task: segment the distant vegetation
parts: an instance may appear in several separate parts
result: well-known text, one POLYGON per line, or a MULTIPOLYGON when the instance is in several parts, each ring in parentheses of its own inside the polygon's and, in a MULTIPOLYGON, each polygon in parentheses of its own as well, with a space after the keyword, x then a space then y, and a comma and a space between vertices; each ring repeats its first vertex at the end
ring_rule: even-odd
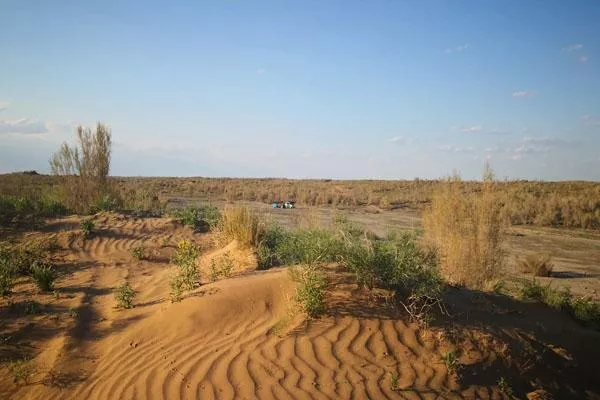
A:
MULTIPOLYGON (((163 215, 167 196, 193 197, 203 201, 256 201, 268 203, 283 199, 296 199, 299 206, 323 206, 342 207, 371 206, 384 210, 403 208, 421 210, 431 204, 435 193, 446 184, 446 180, 380 181, 367 180, 353 181, 267 179, 203 178, 126 178, 108 177, 108 192, 72 206, 61 189, 68 181, 72 187, 77 187, 79 176, 60 176, 28 175, 20 173, 0 175, 0 198, 24 198, 33 203, 55 204, 56 209, 83 212, 116 208, 135 212, 144 215, 163 215)), ((513 225, 528 225, 593 229, 600 229, 600 183, 582 182, 500 181, 495 182, 501 209, 501 216, 513 225)), ((462 181, 457 186, 459 191, 468 196, 482 191, 484 182, 462 181)), ((10 209, 8 217, 2 217, 4 206, 0 210, 0 220, 18 218, 10 209)))

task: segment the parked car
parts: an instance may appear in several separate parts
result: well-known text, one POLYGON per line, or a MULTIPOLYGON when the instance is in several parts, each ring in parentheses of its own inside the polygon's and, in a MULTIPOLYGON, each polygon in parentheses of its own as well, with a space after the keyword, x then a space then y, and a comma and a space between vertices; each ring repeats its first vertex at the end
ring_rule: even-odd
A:
POLYGON ((289 201, 289 200, 284 202, 282 201, 276 201, 272 203, 272 208, 276 208, 291 209, 295 208, 295 201, 289 201))

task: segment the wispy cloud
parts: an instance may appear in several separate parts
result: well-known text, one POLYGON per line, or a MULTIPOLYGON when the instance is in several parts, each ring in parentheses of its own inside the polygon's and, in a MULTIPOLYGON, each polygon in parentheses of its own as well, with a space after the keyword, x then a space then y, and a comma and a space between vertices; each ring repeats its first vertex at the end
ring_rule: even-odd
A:
POLYGON ((590 115, 582 115, 581 118, 583 124, 587 126, 600 126, 600 118, 595 117, 590 115))
POLYGON ((8 101, 4 101, 0 100, 0 112, 8 108, 10 104, 8 101))
POLYGON ((569 52, 578 51, 582 49, 583 47, 583 45, 578 43, 579 44, 572 44, 563 48, 563 50, 569 52))
POLYGON ((261 75, 266 73, 267 72, 266 69, 262 68, 258 68, 260 69, 257 69, 256 73, 261 75))
POLYGON ((14 121, 4 120, 5 121, 0 120, 0 134, 33 134, 46 133, 48 130, 46 124, 40 121, 26 118, 21 118, 23 119, 13 120, 14 121))
POLYGON ((534 92, 529 90, 517 90, 519 91, 515 91, 512 93, 512 97, 517 98, 522 98, 529 97, 533 96, 534 92))
POLYGON ((581 55, 578 59, 580 63, 586 63, 588 60, 588 56, 586 55, 581 55))
POLYGON ((387 142, 392 143, 403 144, 407 141, 406 140, 403 136, 397 136, 395 137, 394 137, 387 139, 387 142))
POLYGON ((471 126, 461 127, 460 130, 461 132, 470 133, 474 133, 481 132, 483 131, 483 127, 479 125, 474 125, 476 126, 471 126))
POLYGON ((449 54, 462 52, 467 50, 471 47, 470 46, 469 44, 465 44, 461 45, 445 49, 445 53, 449 54))
POLYGON ((447 152, 462 153, 473 153, 477 150, 474 147, 470 146, 465 146, 465 147, 450 145, 446 144, 448 145, 445 145, 437 146, 437 149, 443 151, 447 152))

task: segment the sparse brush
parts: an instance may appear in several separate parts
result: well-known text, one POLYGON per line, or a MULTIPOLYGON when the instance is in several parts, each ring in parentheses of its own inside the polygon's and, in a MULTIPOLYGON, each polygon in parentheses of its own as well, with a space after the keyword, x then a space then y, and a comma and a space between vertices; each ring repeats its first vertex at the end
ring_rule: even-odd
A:
POLYGON ((29 380, 35 372, 35 366, 31 360, 25 358, 21 360, 15 360, 7 362, 7 367, 11 374, 13 378, 14 383, 18 385, 25 384, 25 385, 29 384, 29 380))
POLYGON ((400 390, 399 379, 399 375, 396 373, 392 374, 390 374, 390 389, 393 391, 398 391, 400 390))
POLYGON ((217 225, 221 216, 219 209, 215 206, 211 205, 204 205, 206 206, 194 207, 188 207, 184 209, 176 209, 171 212, 171 216, 181 221, 184 225, 192 227, 194 230, 205 231, 213 230, 217 225))
POLYGON ((51 264, 45 262, 41 262, 37 261, 31 268, 31 274, 33 279, 40 290, 44 292, 48 292, 52 291, 54 287, 54 283, 57 278, 57 274, 54 268, 51 264))
POLYGON ((137 294, 128 282, 126 282, 115 289, 114 296, 117 303, 117 307, 123 309, 129 309, 133 307, 133 300, 137 294))
POLYGON ((443 359, 449 373, 455 372, 459 369, 460 365, 459 358, 457 352, 453 351, 449 351, 443 355, 443 359))
POLYGON ((500 277, 503 260, 502 244, 504 240, 504 221, 499 190, 488 167, 485 176, 485 180, 479 193, 466 193, 463 189, 463 182, 457 177, 450 179, 434 193, 431 206, 424 214, 424 223, 426 236, 439 251, 441 263, 441 271, 444 278, 450 282, 478 289, 485 288, 486 282, 500 277))
POLYGON ((293 280, 297 283, 296 300, 309 317, 315 317, 323 313, 325 309, 324 299, 327 282, 322 273, 315 267, 304 266, 291 269, 289 270, 293 280))
POLYGON ((242 246, 257 246, 262 232, 264 228, 264 224, 256 214, 249 207, 228 207, 221 213, 221 217, 216 227, 216 237, 218 242, 223 245, 230 241, 235 240, 242 246))
POLYGON ((183 288, 183 281, 179 275, 176 275, 171 278, 170 283, 170 291, 171 301, 172 303, 179 302, 182 300, 183 288))
POLYGON ((597 302, 589 298, 584 298, 583 297, 572 300, 571 305, 571 310, 572 314, 576 319, 581 321, 598 330, 600 330, 600 303, 597 302))
POLYGON ((497 383, 499 388, 502 393, 510 398, 514 397, 513 396, 513 391, 512 387, 507 380, 503 377, 501 377, 498 381, 497 383))
POLYGON ((82 231, 83 238, 86 239, 90 238, 93 233, 95 228, 95 224, 93 220, 89 219, 86 219, 82 221, 81 220, 80 227, 82 231))
POLYGON ((146 244, 142 243, 132 248, 131 252, 133 257, 138 260, 144 260, 146 257, 146 250, 145 245, 146 244))
POLYGON ((535 276, 542 277, 548 277, 552 275, 553 265, 551 261, 551 257, 548 255, 541 255, 529 254, 525 258, 518 261, 518 265, 521 272, 531 274, 535 276))
POLYGON ((211 268, 210 277, 213 282, 222 277, 226 278, 230 276, 232 271, 234 267, 234 263, 229 252, 226 252, 225 254, 217 259, 213 258, 211 262, 211 268))

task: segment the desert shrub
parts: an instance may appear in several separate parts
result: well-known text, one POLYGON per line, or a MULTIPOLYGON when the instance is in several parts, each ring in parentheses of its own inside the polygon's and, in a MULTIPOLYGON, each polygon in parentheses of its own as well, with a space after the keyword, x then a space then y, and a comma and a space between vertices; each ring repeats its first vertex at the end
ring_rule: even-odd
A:
POLYGON ((216 234, 217 242, 224 244, 235 239, 241 245, 252 246, 256 246, 260 243, 260 238, 264 225, 258 216, 248 207, 229 207, 223 211, 216 227, 216 234))
POLYGON ((302 264, 311 266, 316 264, 336 261, 342 249, 342 242, 331 232, 326 230, 314 229, 291 232, 283 242, 281 242, 276 251, 281 264, 302 264))
POLYGON ((63 143, 59 151, 54 154, 50 160, 51 171, 55 175, 59 175, 64 177, 61 183, 61 191, 64 202, 70 209, 83 213, 88 212, 90 208, 99 205, 108 205, 112 202, 104 202, 103 198, 109 193, 114 193, 107 180, 110 168, 112 137, 110 129, 99 121, 94 132, 89 128, 77 126, 77 145, 71 147, 67 142, 63 143))
POLYGON ((44 262, 37 261, 32 265, 31 270, 31 274, 34 281, 40 290, 45 292, 49 292, 53 290, 55 280, 57 279, 57 274, 54 268, 51 264, 44 262))
POLYGON ((443 355, 443 359, 449 373, 450 372, 451 373, 456 371, 460 368, 460 364, 458 354, 456 351, 449 351, 443 355))
POLYGON ((7 296, 11 293, 17 274, 16 270, 8 257, 5 257, 0 254, 0 296, 7 296))
POLYGON ((177 277, 181 280, 183 286, 188 290, 194 289, 199 284, 199 273, 196 261, 199 255, 199 250, 197 246, 194 242, 187 240, 183 240, 178 243, 175 255, 172 262, 177 265, 179 269, 177 277))
POLYGON ((12 360, 7 363, 7 367, 11 374, 13 378, 14 383, 18 385, 25 384, 25 385, 29 384, 29 380, 33 375, 35 371, 35 366, 31 360, 25 358, 21 360, 12 360))
POLYGON ((579 320, 585 323, 598 330, 600 330, 600 303, 588 298, 577 298, 571 301, 571 312, 575 319, 579 320))
POLYGON ((464 193, 460 178, 456 177, 449 180, 434 193, 431 205, 424 214, 424 223, 426 236, 439 251, 441 272, 444 278, 451 283, 459 284, 478 289, 484 289, 486 282, 500 277, 503 260, 503 252, 501 248, 504 238, 504 220, 502 214, 502 206, 496 184, 492 179, 491 171, 487 171, 480 193, 464 193))
POLYGON ((0 243, 0 260, 6 265, 10 267, 10 270, 19 275, 29 275, 31 271, 31 268, 35 263, 44 259, 43 250, 39 243, 35 242, 28 242, 20 245, 0 243))
POLYGON ((437 258, 434 250, 421 248, 418 244, 415 235, 410 233, 403 233, 394 236, 393 240, 374 240, 366 238, 346 239, 345 247, 342 254, 342 262, 348 269, 354 273, 357 283, 370 289, 377 287, 384 288, 392 291, 396 299, 408 311, 412 318, 421 322, 426 322, 429 317, 429 312, 434 305, 441 305, 441 297, 443 289, 443 285, 437 269, 437 258))
POLYGON ((172 303, 179 302, 182 300, 183 290, 184 283, 182 278, 178 275, 175 275, 171 277, 170 282, 170 293, 171 301, 172 303))
POLYGON ((574 319, 594 328, 600 330, 600 304, 592 299, 581 297, 575 298, 568 288, 558 289, 553 288, 550 283, 546 285, 541 285, 536 279, 524 281, 520 291, 521 297, 537 300, 553 308, 568 312, 574 319))
POLYGON ((95 228, 95 224, 93 220, 89 219, 84 220, 80 222, 80 227, 82 231, 82 234, 84 239, 88 239, 93 233, 95 228))
POLYGON ((215 281, 221 277, 225 277, 226 278, 230 276, 232 271, 234 267, 234 262, 229 252, 226 252, 224 255, 218 258, 213 258, 211 262, 210 273, 210 277, 212 281, 215 281))
POLYGON ((324 299, 327 282, 323 275, 316 266, 303 266, 290 269, 290 274, 297 285, 296 290, 296 300, 309 317, 315 317, 321 314, 325 311, 325 306, 324 299))
POLYGON ((146 250, 145 245, 146 244, 142 243, 132 248, 131 253, 134 258, 138 260, 142 260, 145 259, 146 255, 146 250))
POLYGON ((124 309, 129 309, 133 307, 133 300, 137 294, 128 282, 126 282, 115 289, 114 296, 117 303, 117 307, 124 309))
POLYGON ((518 261, 518 265, 521 272, 533 274, 534 276, 545 277, 551 276, 553 269, 553 265, 551 262, 551 257, 548 255, 538 255, 530 254, 523 259, 518 261))
POLYGON ((100 197, 91 205, 90 212, 95 213, 101 211, 116 211, 120 209, 120 205, 121 201, 115 196, 110 194, 105 194, 100 197))
POLYGON ((274 266, 280 265, 281 261, 280 257, 278 255, 279 248, 283 245, 283 243, 290 240, 291 234, 290 232, 285 230, 278 224, 272 223, 261 234, 257 248, 258 268, 261 269, 267 269, 274 266))

